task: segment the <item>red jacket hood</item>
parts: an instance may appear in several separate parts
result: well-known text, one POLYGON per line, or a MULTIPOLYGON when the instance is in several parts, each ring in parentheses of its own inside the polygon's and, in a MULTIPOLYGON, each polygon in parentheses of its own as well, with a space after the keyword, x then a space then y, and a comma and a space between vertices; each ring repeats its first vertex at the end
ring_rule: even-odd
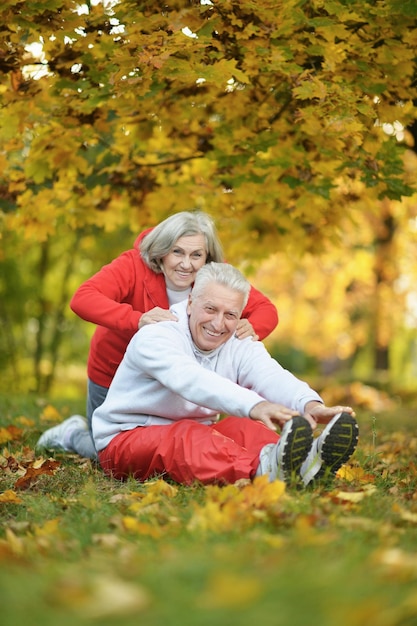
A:
POLYGON ((134 245, 133 247, 138 250, 139 250, 141 241, 143 240, 143 238, 153 230, 153 227, 151 227, 140 233, 137 237, 134 243, 134 245))

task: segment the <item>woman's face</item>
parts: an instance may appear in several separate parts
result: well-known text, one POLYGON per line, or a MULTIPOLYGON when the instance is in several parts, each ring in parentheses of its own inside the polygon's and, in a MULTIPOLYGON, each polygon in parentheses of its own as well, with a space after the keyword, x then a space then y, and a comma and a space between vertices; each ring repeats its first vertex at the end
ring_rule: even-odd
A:
POLYGON ((162 258, 162 267, 166 282, 167 287, 173 290, 178 291, 187 290, 194 282, 197 271, 206 263, 207 257, 206 244, 204 235, 200 234, 180 237, 173 246, 168 254, 162 258))

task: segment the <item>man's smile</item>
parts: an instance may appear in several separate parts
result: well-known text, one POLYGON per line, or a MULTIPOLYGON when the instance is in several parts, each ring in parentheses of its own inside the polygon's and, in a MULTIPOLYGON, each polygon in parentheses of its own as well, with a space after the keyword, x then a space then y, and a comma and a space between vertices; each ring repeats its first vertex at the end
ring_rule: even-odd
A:
POLYGON ((223 333, 224 335, 224 331, 215 331, 206 327, 203 326, 203 330, 210 336, 215 337, 220 337, 223 333))

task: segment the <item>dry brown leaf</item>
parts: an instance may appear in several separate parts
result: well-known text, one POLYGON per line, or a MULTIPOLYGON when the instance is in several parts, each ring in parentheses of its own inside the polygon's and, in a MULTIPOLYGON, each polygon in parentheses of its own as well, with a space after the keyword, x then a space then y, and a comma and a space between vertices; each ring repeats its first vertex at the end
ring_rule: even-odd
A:
MULTIPOLYGON (((37 478, 42 475, 54 475, 61 464, 57 461, 50 459, 43 461, 39 467, 34 467, 32 463, 26 470, 24 475, 19 478, 15 483, 14 487, 17 489, 28 489, 37 478)), ((38 465, 40 464, 34 462, 38 465)))
POLYGON ((12 425, 8 425, 10 426, 0 428, 0 444, 6 443, 10 441, 19 440, 22 436, 23 430, 19 427, 12 425))

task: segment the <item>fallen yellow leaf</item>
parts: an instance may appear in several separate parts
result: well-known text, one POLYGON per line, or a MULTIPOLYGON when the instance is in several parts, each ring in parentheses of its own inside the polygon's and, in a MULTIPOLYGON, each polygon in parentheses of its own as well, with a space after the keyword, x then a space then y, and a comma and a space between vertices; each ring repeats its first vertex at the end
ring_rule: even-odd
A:
POLYGON ((343 465, 338 471, 336 475, 339 478, 349 482, 359 481, 364 482, 374 482, 375 478, 372 474, 367 474, 361 466, 357 466, 343 465))
POLYGON ((56 423, 60 422, 62 418, 60 414, 56 408, 49 404, 44 407, 43 411, 40 416, 40 421, 43 422, 52 422, 56 423))
POLYGON ((35 420, 32 419, 25 416, 19 416, 13 421, 17 423, 18 423, 22 426, 31 428, 35 426, 35 420))
POLYGON ((355 503, 359 502, 366 497, 375 493, 376 489, 375 485, 368 485, 367 487, 360 491, 355 492, 339 491, 333 494, 333 497, 339 500, 355 503))
POLYGON ((39 537, 45 536, 56 535, 59 530, 59 519, 55 518, 56 519, 49 520, 42 526, 35 526, 34 531, 35 535, 39 537))
POLYGON ((13 438, 12 434, 11 434, 7 428, 1 427, 0 430, 0 444, 3 444, 7 442, 12 440, 13 438))
POLYGON ((6 503, 21 504, 23 501, 14 491, 10 490, 6 490, 4 493, 0 494, 0 503, 6 503))
POLYGON ((152 525, 147 523, 142 522, 131 516, 123 516, 122 521, 123 527, 127 530, 139 534, 153 537, 154 538, 158 538, 161 536, 162 532, 161 528, 155 524, 156 525, 152 525))

